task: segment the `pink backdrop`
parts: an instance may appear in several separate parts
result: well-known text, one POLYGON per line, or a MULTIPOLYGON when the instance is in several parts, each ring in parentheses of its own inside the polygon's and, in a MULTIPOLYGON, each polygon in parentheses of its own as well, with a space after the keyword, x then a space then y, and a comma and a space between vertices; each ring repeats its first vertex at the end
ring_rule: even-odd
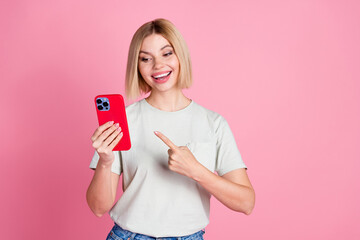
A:
POLYGON ((191 50, 194 73, 194 86, 185 93, 200 104, 221 114, 227 119, 234 133, 256 193, 256 207, 250 216, 233 212, 212 199, 211 218, 204 237, 208 240, 229 239, 293 239, 360 239, 359 217, 360 123, 360 6, 358 1, 322 1, 316 0, 294 1, 175 1, 141 1, 6 0, 0 2, 0 69, 2 108, 0 121, 1 135, 1 165, 0 184, 1 190, 0 239, 104 239, 113 224, 108 215, 100 219, 93 216, 86 203, 85 194, 93 173, 88 166, 93 153, 90 137, 97 126, 93 97, 101 93, 124 93, 124 79, 128 46, 133 33, 143 23, 158 17, 168 18, 180 29, 191 50))

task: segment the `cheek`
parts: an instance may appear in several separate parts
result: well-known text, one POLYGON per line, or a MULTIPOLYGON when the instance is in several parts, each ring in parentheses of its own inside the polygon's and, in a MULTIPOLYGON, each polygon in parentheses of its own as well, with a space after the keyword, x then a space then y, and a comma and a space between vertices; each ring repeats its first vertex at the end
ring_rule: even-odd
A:
POLYGON ((171 63, 172 67, 178 71, 179 71, 179 65, 180 67, 179 62, 177 58, 174 58, 171 63))
POLYGON ((139 71, 143 78, 149 73, 148 67, 145 65, 140 64, 138 67, 139 71))

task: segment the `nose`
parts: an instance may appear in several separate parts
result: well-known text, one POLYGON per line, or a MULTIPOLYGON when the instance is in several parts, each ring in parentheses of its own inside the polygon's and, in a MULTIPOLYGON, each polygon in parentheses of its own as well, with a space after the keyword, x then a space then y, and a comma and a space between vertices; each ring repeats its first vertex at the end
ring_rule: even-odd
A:
POLYGON ((160 69, 164 66, 164 62, 159 58, 155 58, 154 61, 154 69, 160 69))

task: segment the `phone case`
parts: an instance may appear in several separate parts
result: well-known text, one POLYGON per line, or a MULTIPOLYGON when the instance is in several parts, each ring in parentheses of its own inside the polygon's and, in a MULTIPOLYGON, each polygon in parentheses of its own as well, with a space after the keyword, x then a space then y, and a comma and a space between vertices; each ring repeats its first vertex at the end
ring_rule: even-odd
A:
POLYGON ((114 123, 119 123, 122 133, 123 131, 123 136, 119 143, 114 147, 113 151, 125 151, 131 149, 131 143, 126 114, 124 100, 121 94, 105 94, 103 95, 99 95, 95 97, 95 103, 99 125, 99 126, 105 123, 110 121, 114 121, 114 123))

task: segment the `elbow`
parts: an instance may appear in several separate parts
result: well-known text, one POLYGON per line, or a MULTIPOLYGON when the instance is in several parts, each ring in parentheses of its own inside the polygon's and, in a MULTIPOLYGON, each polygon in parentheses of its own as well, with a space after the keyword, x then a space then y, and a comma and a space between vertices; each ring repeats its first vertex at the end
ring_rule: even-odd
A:
POLYGON ((255 205, 253 205, 249 207, 244 211, 242 212, 246 215, 250 215, 252 213, 254 206, 255 205))
POLYGON ((255 205, 251 202, 244 203, 244 202, 237 208, 233 209, 234 211, 242 213, 246 215, 250 215, 252 213, 254 206, 255 205))
POLYGON ((232 208, 232 210, 240 213, 244 213, 246 215, 250 215, 252 212, 254 208, 254 202, 252 201, 245 201, 247 202, 241 201, 243 202, 239 202, 236 207, 230 207, 231 210, 232 208))
POLYGON ((93 211, 94 215, 99 218, 100 218, 106 213, 101 212, 97 212, 93 211))
POLYGON ((90 209, 96 217, 101 218, 107 211, 102 208, 98 207, 96 203, 90 199, 88 195, 86 197, 87 203, 90 209))
POLYGON ((255 193, 253 189, 252 191, 252 195, 248 202, 247 201, 246 207, 244 213, 246 215, 250 215, 252 212, 255 206, 255 193))
POLYGON ((253 189, 252 188, 252 193, 245 202, 242 202, 241 207, 240 205, 237 211, 240 212, 244 213, 246 215, 250 215, 252 212, 255 206, 255 193, 253 189))
POLYGON ((93 213, 96 217, 100 218, 108 211, 104 211, 104 210, 93 207, 92 207, 89 205, 90 208, 93 213))
POLYGON ((98 208, 97 208, 93 206, 91 206, 89 205, 90 208, 93 213, 96 217, 100 218, 108 211, 98 208))

